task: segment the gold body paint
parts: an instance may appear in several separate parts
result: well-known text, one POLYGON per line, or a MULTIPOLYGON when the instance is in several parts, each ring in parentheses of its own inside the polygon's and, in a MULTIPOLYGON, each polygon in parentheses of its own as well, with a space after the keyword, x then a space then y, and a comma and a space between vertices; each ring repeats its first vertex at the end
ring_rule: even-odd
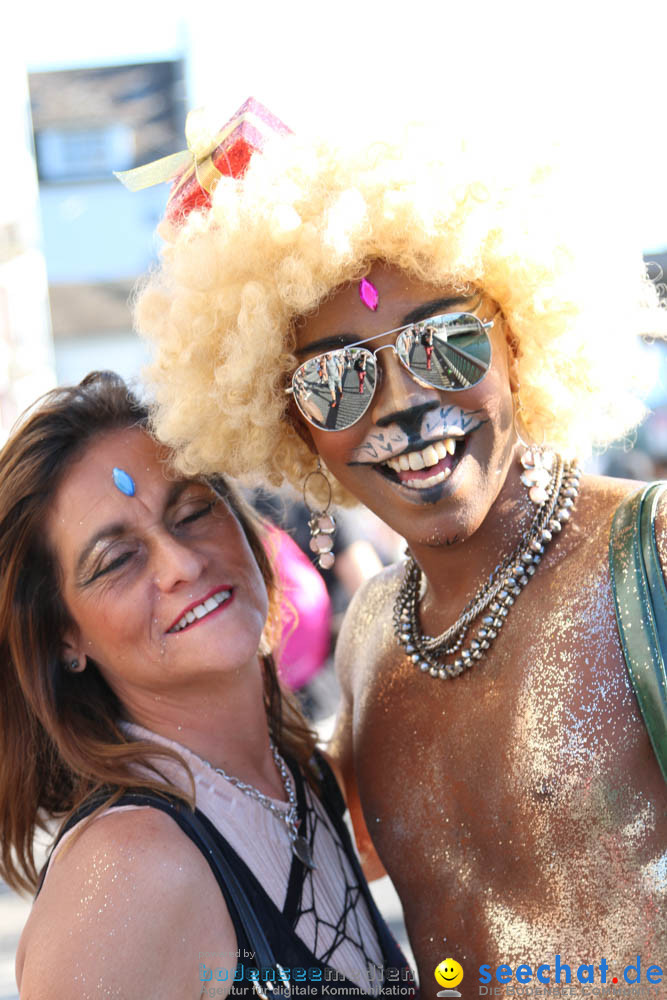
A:
MULTIPOLYGON (((532 581, 521 593, 490 653, 457 679, 439 680, 425 675, 401 652, 390 620, 401 573, 391 569, 372 584, 346 626, 340 652, 347 709, 339 727, 339 750, 344 760, 343 732, 352 732, 352 758, 366 823, 377 850, 400 894, 423 988, 432 986, 433 970, 446 953, 458 959, 465 971, 464 985, 478 982, 478 966, 551 965, 552 978, 556 954, 574 971, 584 962, 597 967, 607 959, 609 982, 641 954, 642 967, 664 965, 667 948, 667 795, 626 672, 617 634, 607 559, 610 518, 629 485, 587 479, 575 515, 549 550, 532 581)), ((452 623, 462 609, 447 609, 423 626, 431 635, 452 623)), ((661 531, 662 553, 667 553, 667 532, 661 531)))

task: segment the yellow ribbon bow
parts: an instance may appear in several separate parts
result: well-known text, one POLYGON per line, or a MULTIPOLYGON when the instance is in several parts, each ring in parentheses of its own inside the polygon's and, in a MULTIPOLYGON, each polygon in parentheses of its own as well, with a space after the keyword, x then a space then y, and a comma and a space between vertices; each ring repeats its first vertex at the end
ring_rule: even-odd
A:
POLYGON ((200 186, 209 193, 222 175, 213 162, 212 155, 219 145, 240 125, 247 122, 261 130, 265 129, 265 124, 258 116, 250 112, 237 116, 220 130, 214 133, 211 128, 210 113, 207 109, 200 108, 187 113, 185 132, 188 148, 127 171, 113 172, 115 176, 131 191, 135 192, 173 179, 183 171, 178 187, 171 196, 195 173, 200 186))

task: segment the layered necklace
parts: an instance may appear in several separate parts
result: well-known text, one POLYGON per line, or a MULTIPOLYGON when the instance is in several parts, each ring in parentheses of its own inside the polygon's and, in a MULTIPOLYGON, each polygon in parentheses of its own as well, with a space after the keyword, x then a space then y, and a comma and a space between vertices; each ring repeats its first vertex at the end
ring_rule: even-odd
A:
POLYGON ((288 800, 288 807, 286 811, 278 807, 274 801, 254 786, 228 773, 221 768, 215 767, 208 761, 204 761, 209 767, 242 792, 261 804, 265 808, 277 819, 286 825, 291 843, 292 854, 310 870, 315 870, 317 867, 313 860, 310 845, 306 839, 299 834, 299 826, 300 822, 297 816, 296 794, 284 760, 271 739, 270 744, 271 751, 282 781, 283 786, 288 800))
MULTIPOLYGON (((560 457, 547 452, 540 458, 541 470, 548 472, 539 488, 540 502, 533 520, 515 548, 495 569, 470 600, 456 622, 436 637, 423 635, 419 622, 419 606, 425 590, 425 578, 409 552, 406 562, 404 576, 394 604, 393 623, 395 633, 405 652, 420 671, 434 678, 445 679, 457 676, 483 657, 499 634, 515 602, 536 571, 546 548, 570 517, 579 489, 580 472, 575 462, 565 463, 560 457), (473 637, 468 639, 469 629, 482 616, 473 637)), ((533 465, 523 462, 526 472, 522 478, 528 486, 527 476, 534 475, 533 465)))

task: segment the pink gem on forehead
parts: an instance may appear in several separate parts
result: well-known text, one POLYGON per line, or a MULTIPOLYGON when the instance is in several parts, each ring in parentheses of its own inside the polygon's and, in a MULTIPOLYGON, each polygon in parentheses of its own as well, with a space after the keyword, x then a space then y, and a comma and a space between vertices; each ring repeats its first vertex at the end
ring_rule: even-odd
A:
POLYGON ((365 278, 362 279, 359 285, 359 294, 362 302, 370 311, 376 311, 378 306, 379 298, 379 293, 373 284, 365 278))

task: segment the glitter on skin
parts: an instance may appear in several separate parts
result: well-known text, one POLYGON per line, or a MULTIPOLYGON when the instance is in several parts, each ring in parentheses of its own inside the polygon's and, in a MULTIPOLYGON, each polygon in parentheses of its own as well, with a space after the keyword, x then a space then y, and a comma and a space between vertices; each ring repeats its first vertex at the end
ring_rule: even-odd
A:
MULTIPOLYGON (((344 703, 352 704, 353 758, 365 818, 379 855, 403 899, 406 922, 422 982, 428 982, 440 957, 440 940, 446 935, 453 956, 469 966, 549 962, 556 953, 576 964, 606 958, 614 975, 642 953, 644 963, 660 962, 667 950, 667 897, 664 786, 649 746, 620 653, 607 562, 610 519, 627 486, 585 477, 575 516, 550 549, 489 654, 461 677, 441 682, 420 675, 397 645, 389 617, 401 575, 391 568, 370 583, 355 601, 338 643, 344 703)), ((428 608, 440 631, 462 610, 428 608)), ((658 533, 663 559, 667 553, 667 529, 658 533)), ((335 739, 343 739, 344 716, 335 739)))
MULTIPOLYGON (((166 995, 199 997, 201 988, 197 962, 198 950, 214 950, 230 921, 226 906, 204 858, 169 818, 150 810, 122 807, 112 814, 103 814, 86 829, 66 835, 53 855, 47 877, 54 893, 48 903, 41 893, 33 908, 33 914, 47 904, 47 912, 69 897, 73 918, 67 931, 71 946, 64 955, 49 948, 48 937, 39 941, 33 951, 28 942, 29 965, 21 963, 24 981, 41 965, 40 978, 69 988, 57 991, 58 996, 71 995, 84 1000, 100 997, 157 996, 153 986, 166 995), (169 933, 152 938, 145 928, 159 928, 161 920, 174 927, 172 905, 182 892, 188 912, 180 947, 174 949, 169 933), (128 968, 136 969, 136 993, 118 985, 118 958, 121 954, 128 968), (128 810, 134 814, 130 826, 123 825, 128 810), (154 849, 157 840, 165 853, 157 858, 154 849), (138 952, 137 942, 148 940, 149 946, 138 952), (162 941, 171 941, 166 950, 162 941), (143 818, 138 824, 136 814, 143 818)), ((21 981, 21 993, 32 994, 29 982, 21 981)))

